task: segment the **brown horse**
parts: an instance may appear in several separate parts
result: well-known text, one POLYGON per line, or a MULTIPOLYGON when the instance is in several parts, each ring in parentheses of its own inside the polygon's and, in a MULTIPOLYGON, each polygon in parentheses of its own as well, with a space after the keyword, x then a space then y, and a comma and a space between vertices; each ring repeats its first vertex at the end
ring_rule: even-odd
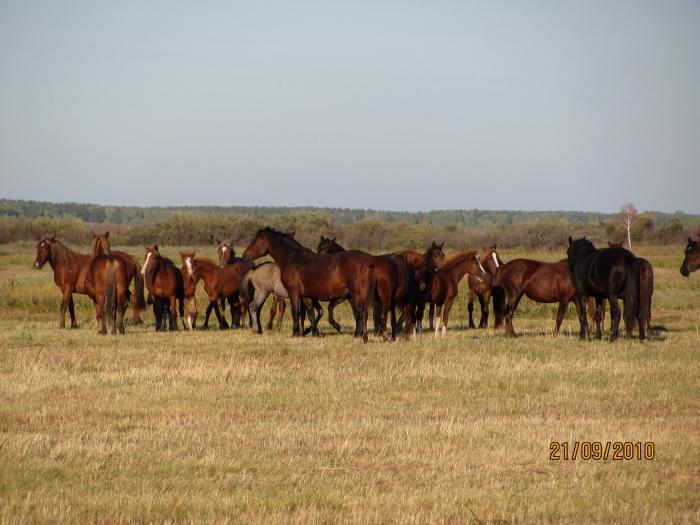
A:
POLYGON ((446 335, 450 311, 458 290, 458 286, 463 277, 468 273, 482 280, 486 277, 486 273, 475 251, 459 251, 446 258, 441 268, 434 275, 429 292, 429 300, 436 305, 436 313, 435 336, 439 335, 440 328, 442 328, 442 336, 446 335))
POLYGON ((535 302, 544 303, 559 303, 554 333, 558 335, 561 324, 570 302, 575 301, 576 290, 570 275, 568 263, 566 259, 553 263, 544 262, 526 259, 516 259, 498 267, 494 280, 494 285, 502 288, 504 293, 505 331, 507 336, 515 336, 512 319, 523 294, 535 302))
MULTIPOLYGON (((640 293, 642 313, 644 324, 645 332, 650 330, 652 305, 652 300, 654 285, 654 275, 653 268, 650 262, 644 258, 638 257, 640 277, 640 293)), ((589 323, 591 326, 595 325, 596 305, 595 297, 588 297, 587 302, 587 311, 589 318, 589 323)), ((601 324, 604 323, 606 311, 606 303, 602 301, 600 310, 601 320, 601 324)), ((623 248, 624 241, 615 243, 608 241, 608 248, 623 248)), ((636 327, 636 318, 635 317, 631 328, 633 331, 636 327)))
POLYGON ((86 290, 95 302, 99 325, 98 334, 107 334, 106 324, 110 324, 112 328, 111 334, 117 333, 124 334, 124 325, 123 321, 129 298, 127 266, 123 258, 112 255, 109 243, 104 236, 97 241, 92 243, 93 256, 85 282, 86 290))
MULTIPOLYGON (((467 281, 469 289, 467 306, 469 321, 469 328, 476 328, 473 319, 473 306, 474 300, 478 297, 481 310, 481 317, 479 325, 480 330, 488 326, 489 308, 489 302, 493 294, 498 292, 499 288, 494 289, 493 285, 493 281, 497 268, 504 264, 496 250, 497 246, 495 244, 490 246, 482 246, 479 252, 479 259, 487 274, 485 278, 481 280, 472 275, 468 275, 467 281)), ((503 322, 503 312, 499 309, 500 300, 494 295, 494 309, 496 317, 495 328, 499 328, 503 322)))
POLYGON ((120 258, 123 262, 126 268, 128 283, 134 282, 134 293, 129 295, 132 308, 132 320, 133 324, 141 324, 140 310, 146 307, 144 296, 144 282, 140 270, 140 266, 136 258, 132 255, 122 251, 111 250, 109 239, 110 232, 108 231, 101 235, 91 231, 91 252, 93 256, 100 254, 110 253, 114 257, 120 258))
POLYGON ((687 277, 693 272, 700 268, 700 244, 689 237, 688 239, 688 243, 685 250, 685 256, 679 272, 685 277, 687 277))
POLYGON ((166 331, 166 315, 169 321, 169 331, 177 330, 177 322, 178 300, 180 317, 184 317, 184 287, 182 275, 171 259, 161 256, 157 245, 145 246, 145 260, 141 270, 148 290, 153 300, 153 309, 156 322, 156 331, 166 331))
POLYGON ((369 306, 377 289, 381 297, 383 314, 388 311, 392 302, 392 290, 386 288, 386 282, 376 278, 376 270, 391 271, 387 266, 391 261, 385 262, 366 253, 355 251, 348 251, 336 254, 320 255, 302 247, 283 233, 268 227, 258 231, 244 252, 244 256, 253 260, 269 254, 280 267, 282 282, 289 295, 292 306, 293 336, 303 336, 302 317, 302 298, 309 298, 328 301, 350 295, 356 321, 356 336, 360 331, 364 341, 368 341, 367 330, 367 317, 369 306))
POLYGON ((221 298, 226 298, 230 307, 234 326, 240 328, 240 322, 236 323, 236 320, 240 320, 245 314, 245 305, 240 301, 239 290, 242 276, 254 266, 248 261, 240 260, 228 265, 221 267, 211 260, 203 257, 194 257, 194 252, 192 257, 185 261, 191 268, 191 279, 196 283, 201 279, 204 283, 204 289, 210 301, 206 311, 203 329, 207 330, 212 308, 216 314, 220 329, 227 329, 229 326, 221 312, 218 303, 221 298))
POLYGON ((93 258, 91 255, 81 254, 71 250, 53 236, 37 237, 35 268, 40 270, 48 261, 53 271, 55 283, 61 291, 62 299, 60 310, 61 319, 60 327, 65 328, 66 309, 70 312, 71 328, 77 328, 74 308, 73 293, 89 295, 85 287, 85 280, 90 268, 90 264, 93 258))
POLYGON ((198 314, 196 298, 196 282, 191 278, 193 273, 191 261, 195 256, 195 252, 180 252, 182 263, 180 270, 182 275, 184 292, 184 305, 185 321, 188 328, 192 331, 196 329, 196 319, 198 314))

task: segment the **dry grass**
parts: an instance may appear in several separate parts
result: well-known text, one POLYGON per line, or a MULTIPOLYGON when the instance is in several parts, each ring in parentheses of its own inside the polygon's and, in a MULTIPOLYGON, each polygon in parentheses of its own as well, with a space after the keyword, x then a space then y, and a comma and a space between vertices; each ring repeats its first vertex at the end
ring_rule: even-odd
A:
MULTIPOLYGON (((126 337, 97 337, 91 310, 84 301, 79 309, 80 331, 58 330, 58 296, 48 270, 32 271, 33 247, 28 244, 0 248, 0 522, 190 522, 303 523, 317 522, 630 523, 687 523, 700 521, 700 278, 685 280, 678 274, 679 254, 656 248, 643 252, 656 266, 657 286, 653 324, 662 327, 647 344, 634 341, 580 343, 575 337, 546 335, 553 325, 553 307, 522 304, 515 328, 525 335, 510 341, 501 332, 465 330, 463 293, 454 326, 443 341, 426 334, 418 341, 356 343, 349 335, 334 336, 324 323, 324 338, 292 340, 288 323, 282 332, 257 336, 245 331, 155 334, 151 327, 127 327, 126 337), (548 458, 551 440, 655 441, 657 457, 652 461, 551 462, 548 458)), ((578 324, 570 313, 563 327, 575 332, 578 324)), ((342 310, 340 322, 349 330, 350 313, 342 310)), ((559 254, 541 253, 534 257, 556 259, 559 254)), ((523 254, 504 252, 504 260, 523 254)))

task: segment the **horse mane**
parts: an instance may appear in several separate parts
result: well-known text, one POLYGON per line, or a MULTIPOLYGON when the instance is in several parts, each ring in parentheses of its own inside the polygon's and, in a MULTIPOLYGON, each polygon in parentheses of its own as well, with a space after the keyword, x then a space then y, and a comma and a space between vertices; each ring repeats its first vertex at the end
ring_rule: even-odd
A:
POLYGON ((459 251, 446 258, 440 270, 441 272, 450 270, 456 266, 469 257, 476 256, 476 251, 459 251))
POLYGON ((76 256, 81 255, 80 253, 74 252, 57 239, 52 241, 46 241, 50 243, 52 261, 60 265, 64 264, 69 263, 74 260, 76 256))
POLYGON ((195 257, 193 260, 193 264, 200 264, 208 269, 218 269, 220 268, 219 264, 216 263, 211 259, 207 257, 195 257))
POLYGON ((297 249, 303 250, 309 253, 316 254, 311 249, 305 246, 300 243, 291 235, 287 233, 276 230, 270 227, 265 228, 260 230, 256 233, 270 233, 280 238, 279 239, 283 242, 297 249))

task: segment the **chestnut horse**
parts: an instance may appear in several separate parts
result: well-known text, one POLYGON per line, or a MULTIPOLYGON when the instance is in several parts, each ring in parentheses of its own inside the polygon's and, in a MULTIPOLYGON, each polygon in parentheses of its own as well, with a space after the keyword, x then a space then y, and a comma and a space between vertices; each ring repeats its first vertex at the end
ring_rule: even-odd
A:
POLYGON ((497 269, 494 279, 494 287, 500 287, 504 295, 502 300, 506 303, 500 307, 505 311, 505 332, 507 336, 516 336, 513 327, 513 316, 523 295, 536 302, 543 303, 559 303, 554 333, 558 334, 569 303, 575 301, 576 289, 570 275, 568 263, 566 259, 553 263, 524 259, 516 259, 502 265, 497 269))
POLYGON ((687 277, 693 272, 700 268, 700 244, 689 237, 688 239, 688 243, 685 250, 685 256, 679 272, 685 277, 687 277))
POLYGON ((487 328, 488 324, 489 310, 489 302, 493 294, 494 312, 496 317, 495 322, 495 328, 499 328, 503 322, 503 313, 500 308, 501 300, 496 296, 500 288, 493 288, 493 280, 497 268, 504 264, 496 250, 497 246, 495 244, 490 246, 482 246, 479 252, 479 259, 487 274, 483 280, 478 279, 472 275, 468 275, 467 281, 469 289, 467 306, 469 321, 469 328, 476 328, 473 319, 473 307, 474 299, 478 297, 481 310, 481 317, 479 325, 480 329, 487 328))
POLYGON ((293 324, 293 336, 303 336, 302 317, 302 298, 310 298, 320 300, 331 300, 350 295, 356 321, 356 336, 360 331, 364 341, 368 341, 367 328, 367 317, 369 306, 377 289, 382 301, 383 316, 391 307, 393 290, 387 287, 387 281, 378 278, 376 270, 380 268, 385 272, 391 272, 395 266, 389 261, 356 251, 348 251, 336 254, 320 255, 302 247, 283 233, 268 227, 258 231, 244 252, 244 256, 253 260, 269 254, 280 267, 282 282, 289 295, 292 306, 293 324))
POLYGON ((55 284, 61 290, 62 298, 60 310, 61 319, 59 328, 65 328, 66 309, 70 312, 71 328, 78 328, 75 316, 73 296, 74 293, 89 295, 85 287, 85 279, 89 271, 92 256, 75 252, 71 250, 53 236, 37 237, 36 256, 34 264, 36 269, 41 269, 48 261, 53 271, 55 284))
POLYGON ((178 302, 180 318, 184 317, 184 288, 182 275, 171 259, 161 256, 157 245, 145 246, 145 260, 141 270, 147 288, 153 300, 153 309, 156 322, 156 331, 166 331, 166 313, 168 318, 170 331, 177 330, 177 320, 178 302))
POLYGON ((140 270, 140 266, 136 258, 132 255, 122 251, 111 250, 109 238, 110 232, 108 231, 101 235, 91 231, 91 252, 93 256, 110 251, 111 255, 120 259, 124 262, 127 274, 128 283, 134 282, 134 293, 129 295, 132 308, 132 324, 141 324, 140 310, 146 307, 144 296, 144 282, 140 270))
POLYGON ((433 277, 428 297, 430 301, 435 304, 436 310, 435 337, 437 337, 442 327, 442 336, 446 335, 450 311, 458 290, 459 283, 466 274, 470 274, 482 280, 486 277, 486 272, 478 258, 475 251, 459 251, 446 258, 443 264, 433 277))
POLYGON ((190 331, 196 330, 196 319, 198 314, 196 298, 196 282, 191 278, 192 272, 191 263, 187 260, 195 257, 195 252, 180 252, 182 264, 180 271, 182 275, 184 292, 184 307, 185 321, 190 331))
POLYGON ((194 252, 191 257, 186 259, 185 263, 191 268, 191 280, 197 283, 200 279, 204 281, 204 289, 210 301, 206 311, 203 329, 208 329, 209 319, 213 308, 221 329, 229 328, 224 315, 220 311, 218 302, 222 297, 227 300, 231 310, 233 326, 240 328, 240 321, 245 312, 245 305, 240 301, 239 290, 242 276, 253 266, 249 261, 240 260, 228 265, 221 267, 211 260, 203 257, 194 257, 194 252))
POLYGON ((106 236, 96 236, 93 231, 93 241, 91 245, 93 256, 86 279, 86 289, 95 302, 99 325, 98 334, 107 334, 106 324, 110 324, 112 328, 111 334, 117 333, 124 334, 124 316, 128 303, 129 294, 128 285, 130 281, 127 270, 127 265, 122 257, 113 256, 106 236))
POLYGON ((602 336, 600 311, 603 300, 608 299, 613 323, 610 340, 614 342, 619 336, 619 326, 621 315, 618 298, 624 297, 625 307, 624 313, 627 336, 631 338, 633 322, 636 316, 640 340, 645 340, 645 328, 641 305, 639 264, 636 257, 630 252, 622 248, 610 248, 599 250, 586 238, 574 240, 570 236, 567 255, 570 272, 576 287, 576 300, 579 308, 580 332, 580 339, 587 339, 589 332, 586 311, 587 296, 593 296, 596 301, 596 336, 599 340, 602 336))

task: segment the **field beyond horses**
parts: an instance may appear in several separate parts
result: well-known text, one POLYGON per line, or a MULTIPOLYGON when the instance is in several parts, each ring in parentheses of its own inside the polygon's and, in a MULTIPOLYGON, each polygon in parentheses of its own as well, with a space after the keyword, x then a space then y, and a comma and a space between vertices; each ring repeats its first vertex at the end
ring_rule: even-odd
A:
MULTIPOLYGON (((336 313, 344 334, 336 335, 323 316, 321 338, 292 339, 289 308, 282 331, 255 335, 248 329, 201 332, 154 333, 152 311, 145 312, 146 326, 127 325, 125 336, 97 336, 93 310, 84 296, 77 301, 78 330, 58 330, 60 297, 48 265, 41 271, 33 270, 34 244, 22 243, 0 246, 0 522, 183 522, 308 523, 312 522, 607 523, 689 523, 700 519, 700 275, 680 276, 683 248, 641 247, 637 253, 653 263, 656 279, 650 341, 580 342, 573 304, 557 338, 551 336, 557 305, 536 305, 524 298, 513 321, 520 338, 507 339, 501 330, 466 330, 466 295, 461 288, 444 340, 426 331, 417 341, 384 342, 371 336, 368 345, 351 338, 351 313, 345 304, 336 313), (654 460, 549 460, 551 441, 654 442, 654 460)), ((559 252, 524 253, 511 250, 499 251, 504 261, 521 256, 553 261, 565 256, 565 247, 559 252)), ((161 252, 179 262, 178 248, 162 247, 161 252)), ((200 293, 200 325, 206 304, 200 293)), ((143 261, 142 251, 124 248, 143 261)), ((197 251, 215 257, 213 247, 197 251)))

